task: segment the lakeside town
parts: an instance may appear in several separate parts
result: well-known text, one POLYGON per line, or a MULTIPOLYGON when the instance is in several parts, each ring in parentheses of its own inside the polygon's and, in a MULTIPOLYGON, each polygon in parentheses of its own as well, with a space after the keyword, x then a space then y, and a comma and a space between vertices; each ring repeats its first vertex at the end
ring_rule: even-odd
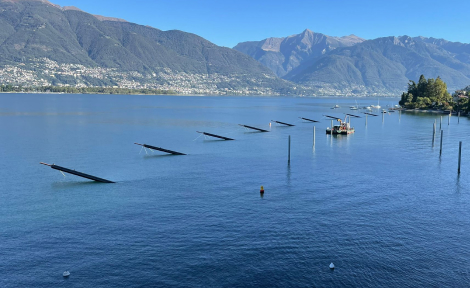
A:
MULTIPOLYGON (((238 95, 274 95, 278 94, 274 89, 263 87, 259 85, 250 85, 243 89, 238 88, 226 87, 228 83, 238 84, 241 80, 256 84, 261 84, 259 80, 248 76, 235 74, 230 76, 218 74, 191 74, 183 72, 175 72, 168 68, 162 68, 160 72, 146 75, 135 71, 122 72, 115 68, 89 67, 79 64, 71 64, 61 63, 45 58, 33 59, 28 64, 22 63, 0 67, 0 83, 12 85, 18 87, 38 87, 51 86, 81 88, 96 86, 123 89, 147 89, 167 91, 172 91, 177 94, 238 95)), ((275 79, 270 75, 265 75, 267 79, 275 79)), ((241 85, 232 85, 236 87, 241 85)))

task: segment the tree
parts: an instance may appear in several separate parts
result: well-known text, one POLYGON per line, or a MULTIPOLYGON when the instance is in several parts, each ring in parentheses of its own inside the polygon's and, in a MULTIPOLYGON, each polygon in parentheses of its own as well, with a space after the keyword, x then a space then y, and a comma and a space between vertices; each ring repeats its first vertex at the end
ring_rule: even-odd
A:
POLYGON ((431 78, 427 79, 422 74, 419 79, 418 84, 410 79, 408 86, 408 92, 402 94, 399 104, 407 108, 415 108, 424 109, 435 108, 448 110, 452 110, 454 104, 451 96, 448 92, 446 83, 439 77, 435 79, 431 78))

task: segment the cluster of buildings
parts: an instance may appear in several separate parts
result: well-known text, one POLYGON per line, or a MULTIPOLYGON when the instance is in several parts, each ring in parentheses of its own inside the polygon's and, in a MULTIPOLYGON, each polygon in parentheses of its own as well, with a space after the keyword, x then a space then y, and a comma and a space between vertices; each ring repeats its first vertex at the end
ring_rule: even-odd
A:
POLYGON ((244 75, 233 75, 229 76, 217 74, 191 74, 183 72, 176 72, 164 67, 159 72, 145 75, 135 71, 119 71, 115 68, 89 67, 79 64, 62 64, 44 57, 27 62, 29 64, 7 65, 0 68, 0 84, 9 84, 26 87, 53 86, 63 86, 79 88, 97 86, 102 86, 115 88, 171 90, 179 94, 207 94, 222 95, 226 94, 257 95, 271 95, 276 94, 274 90, 263 85, 261 80, 244 75), (251 83, 246 86, 242 83, 251 83))

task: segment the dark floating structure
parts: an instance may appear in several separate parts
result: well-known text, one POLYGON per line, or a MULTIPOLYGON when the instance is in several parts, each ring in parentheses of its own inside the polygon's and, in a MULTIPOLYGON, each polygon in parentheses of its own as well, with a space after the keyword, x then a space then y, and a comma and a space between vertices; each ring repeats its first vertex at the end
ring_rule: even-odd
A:
POLYGON ((299 117, 299 118, 307 121, 317 123, 321 121, 319 121, 310 119, 301 117, 299 117))
POLYGON ((139 145, 145 148, 147 148, 149 149, 163 152, 175 155, 186 155, 186 154, 170 150, 145 144, 134 143, 134 144, 139 145))
POLYGON ((360 118, 362 118, 360 116, 352 114, 348 114, 346 113, 344 114, 351 117, 360 118))
POLYGON ((234 139, 218 135, 205 132, 195 131, 198 133, 200 133, 204 135, 210 136, 216 138, 222 139, 225 140, 236 140, 234 139))
POLYGON ((41 162, 39 163, 43 165, 49 166, 53 169, 63 172, 75 175, 80 177, 89 179, 97 182, 106 183, 115 183, 115 182, 101 178, 87 174, 73 170, 63 167, 52 164, 53 165, 41 162))
POLYGON ((262 132, 268 132, 270 131, 266 130, 250 126, 246 125, 239 124, 239 126, 240 126, 251 129, 256 130, 262 132))
POLYGON ((327 115, 323 115, 323 116, 333 119, 341 119, 339 117, 331 116, 327 115))
POLYGON ((279 121, 273 120, 270 121, 280 124, 285 125, 290 127, 295 126, 295 125, 279 121))
POLYGON ((374 116, 379 116, 377 115, 372 113, 364 112, 364 114, 374 116))

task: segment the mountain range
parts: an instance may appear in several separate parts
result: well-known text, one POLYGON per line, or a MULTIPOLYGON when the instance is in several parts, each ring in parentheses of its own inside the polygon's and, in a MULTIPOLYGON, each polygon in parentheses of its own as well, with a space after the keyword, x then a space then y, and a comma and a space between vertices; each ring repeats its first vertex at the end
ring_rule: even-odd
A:
POLYGON ((249 56, 229 48, 218 46, 194 34, 175 30, 163 31, 151 27, 134 24, 118 19, 88 14, 75 7, 61 7, 44 0, 0 0, 0 68, 0 83, 15 81, 26 86, 33 79, 35 84, 98 86, 119 86, 129 88, 166 88, 189 93, 193 91, 204 93, 219 92, 272 93, 281 91, 292 86, 289 82, 279 79, 267 68, 249 56), (12 71, 18 76, 13 79, 12 71))
POLYGON ((282 38, 270 38, 260 41, 238 43, 234 49, 249 55, 273 71, 279 77, 310 88, 320 94, 391 95, 396 95, 405 90, 409 80, 417 80, 421 74, 433 78, 441 77, 448 85, 449 90, 454 90, 467 86, 470 82, 470 45, 432 38, 403 36, 399 37, 386 37, 369 40, 365 40, 353 35, 342 37, 333 37, 307 30, 300 34, 282 38))
POLYGON ((433 78, 440 76, 447 84, 450 91, 470 85, 470 45, 438 39, 421 37, 388 37, 366 40, 354 35, 335 37, 307 30, 292 36, 239 43, 232 49, 218 46, 197 35, 177 30, 164 31, 150 27, 127 22, 121 19, 89 14, 75 7, 62 7, 45 0, 0 0, 0 84, 10 84, 28 86, 45 86, 49 85, 82 87, 93 86, 171 90, 181 93, 233 94, 362 95, 397 95, 406 90, 409 79, 417 80, 421 74, 433 78))

